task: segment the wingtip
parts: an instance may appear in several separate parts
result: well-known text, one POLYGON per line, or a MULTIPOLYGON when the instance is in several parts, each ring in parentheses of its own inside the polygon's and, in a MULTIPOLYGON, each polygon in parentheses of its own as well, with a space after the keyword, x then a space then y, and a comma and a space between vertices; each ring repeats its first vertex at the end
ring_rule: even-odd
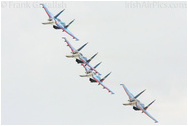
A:
POLYGON ((153 100, 153 102, 157 101, 155 100, 157 99, 153 100))
POLYGON ((44 4, 42 3, 39 4, 43 7, 44 7, 44 4))

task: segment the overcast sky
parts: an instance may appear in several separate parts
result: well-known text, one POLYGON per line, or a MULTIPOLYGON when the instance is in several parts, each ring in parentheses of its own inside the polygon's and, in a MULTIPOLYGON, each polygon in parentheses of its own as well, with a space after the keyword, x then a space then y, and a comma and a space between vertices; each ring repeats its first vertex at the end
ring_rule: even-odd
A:
POLYGON ((122 103, 127 102, 128 97, 120 85, 122 82, 135 95, 146 88, 146 90, 138 99, 146 105, 156 98, 156 102, 147 111, 160 122, 158 124, 187 124, 187 75, 186 71, 187 67, 186 58, 187 43, 186 32, 187 25, 186 14, 186 8, 181 4, 185 5, 185 2, 144 2, 73 2, 47 2, 49 11, 55 15, 63 9, 66 10, 58 17, 67 24, 73 19, 76 21, 68 28, 81 41, 75 41, 68 35, 58 30, 53 29, 51 25, 42 25, 41 23, 47 21, 48 17, 43 9, 39 5, 40 2, 2 2, 1 11, 1 53, 2 64, 1 107, 1 118, 2 124, 15 124, 19 125, 24 124, 77 124, 108 124, 120 124, 124 125, 129 124, 154 124, 154 121, 144 114, 139 111, 134 111, 131 106, 123 106, 122 103), (77 64, 74 59, 69 59, 64 56, 70 53, 70 50, 62 39, 65 36, 76 49, 88 41, 90 43, 81 51, 83 55, 89 58, 98 51, 99 53, 91 63, 93 66, 102 61, 102 63, 97 69, 103 76, 112 71, 112 73, 103 83, 116 94, 113 95, 96 84, 90 83, 88 78, 80 78, 79 75, 85 72, 81 65, 77 64))

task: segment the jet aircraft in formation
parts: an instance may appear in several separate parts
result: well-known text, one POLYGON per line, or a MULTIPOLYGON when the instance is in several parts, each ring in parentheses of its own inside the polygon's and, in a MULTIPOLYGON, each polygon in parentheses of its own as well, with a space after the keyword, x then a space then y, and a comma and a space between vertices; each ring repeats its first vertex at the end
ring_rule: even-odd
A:
POLYGON ((87 44, 87 43, 83 45, 83 46, 76 50, 64 36, 63 38, 67 44, 67 46, 69 46, 72 52, 71 53, 71 54, 66 55, 66 57, 71 58, 76 58, 81 61, 91 69, 93 70, 100 75, 101 75, 98 71, 91 66, 87 61, 87 57, 86 59, 82 54, 82 53, 79 52, 80 50, 84 48, 87 44))
POLYGON ((67 29, 70 25, 71 24, 75 21, 73 20, 68 24, 67 25, 59 19, 58 20, 58 16, 65 10, 63 10, 56 15, 54 17, 53 14, 52 15, 44 4, 41 4, 48 16, 49 17, 48 22, 41 23, 45 25, 48 24, 52 24, 54 29, 62 29, 63 31, 64 32, 65 32, 78 41, 80 39, 77 38, 67 29))
POLYGON ((137 98, 146 90, 144 90, 137 95, 135 96, 130 92, 129 91, 124 84, 121 84, 123 87, 125 91, 129 98, 129 103, 124 103, 122 104, 126 106, 129 105, 133 106, 133 109, 137 111, 139 111, 139 110, 143 112, 144 113, 153 120, 154 120, 156 124, 158 121, 154 118, 146 111, 148 108, 155 100, 150 103, 150 104, 145 107, 144 104, 142 104, 137 98))
MULTIPOLYGON (((101 63, 101 62, 96 65, 93 67, 89 64, 90 62, 98 53, 95 54, 89 59, 83 56, 83 54, 79 52, 89 43, 85 43, 84 45, 77 49, 76 50, 64 36, 63 38, 64 40, 71 50, 71 53, 66 55, 67 58, 75 58, 77 63, 82 65, 85 70, 85 74, 84 75, 80 75, 80 77, 89 77, 89 81, 92 83, 97 83, 103 87, 103 89, 105 89, 112 94, 114 94, 114 92, 113 92, 103 84, 103 82, 111 73, 111 72, 109 73, 101 79, 101 75, 96 69, 101 63)), ((65 10, 63 10, 56 15, 54 16, 50 13, 44 4, 41 4, 47 14, 49 18, 47 22, 41 23, 45 25, 48 24, 52 24, 54 29, 61 29, 69 35, 74 39, 78 41, 79 39, 74 36, 67 28, 75 21, 73 20, 68 24, 67 25, 59 19, 58 20, 58 16, 65 10)), ((154 118, 146 111, 148 108, 155 100, 145 107, 144 104, 142 104, 137 98, 146 90, 144 90, 137 95, 135 96, 131 93, 129 91, 124 84, 121 84, 123 87, 129 98, 129 103, 124 103, 122 104, 126 106, 129 105, 133 106, 133 109, 137 111, 141 110, 143 114, 144 113, 153 120, 154 120, 156 124, 158 121, 154 118)))
POLYGON ((97 54, 97 53, 88 60, 87 60, 86 56, 85 58, 81 52, 80 54, 81 49, 83 49, 87 44, 87 43, 82 46, 78 49, 75 49, 65 37, 63 37, 63 38, 67 44, 67 46, 69 46, 71 50, 71 54, 66 55, 66 57, 71 58, 76 58, 76 62, 78 63, 82 63, 81 64, 84 68, 86 71, 86 75, 80 75, 80 77, 90 77, 90 81, 93 82, 98 82, 99 84, 99 85, 103 86, 103 88, 107 90, 111 93, 114 94, 114 93, 101 82, 104 81, 104 79, 108 77, 110 73, 102 79, 100 79, 100 75, 101 75, 96 69, 101 63, 101 62, 96 65, 97 66, 92 67, 89 63, 97 54))

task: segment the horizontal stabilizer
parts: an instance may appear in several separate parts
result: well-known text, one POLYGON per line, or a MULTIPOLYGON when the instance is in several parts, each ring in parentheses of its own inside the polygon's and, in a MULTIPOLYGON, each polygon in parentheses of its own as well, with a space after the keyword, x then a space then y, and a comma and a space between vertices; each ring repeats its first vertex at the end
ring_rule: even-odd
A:
POLYGON ((91 73, 84 75, 80 75, 80 77, 92 77, 92 73, 91 73))
POLYGON ((45 25, 50 24, 54 24, 56 22, 52 21, 48 21, 50 22, 44 22, 41 24, 45 25))
POLYGON ((123 105, 126 105, 124 106, 129 105, 134 105, 136 103, 134 102, 130 102, 128 103, 123 103, 123 105))
POLYGON ((53 17, 56 18, 66 9, 63 10, 60 12, 55 16, 53 17))

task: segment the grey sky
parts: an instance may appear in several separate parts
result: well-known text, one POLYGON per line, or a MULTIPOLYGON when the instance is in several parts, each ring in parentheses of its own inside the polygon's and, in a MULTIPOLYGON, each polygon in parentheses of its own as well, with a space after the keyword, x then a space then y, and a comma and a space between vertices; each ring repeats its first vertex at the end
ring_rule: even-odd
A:
MULTIPOLYGON (((186 54, 187 46, 186 29, 187 25, 186 14, 186 8, 182 7, 171 7, 179 2, 162 2, 155 3, 156 7, 137 6, 138 3, 114 2, 57 2, 63 6, 57 7, 48 7, 49 11, 55 15, 64 8, 67 9, 58 17, 67 23, 75 18, 75 22, 69 28, 72 33, 81 40, 79 42, 75 41, 69 36, 59 30, 54 30, 51 25, 45 26, 40 23, 45 22, 48 18, 44 10, 37 4, 40 2, 20 3, 3 2, 1 9, 1 40, 2 76, 1 95, 1 118, 2 124, 81 124, 115 124, 155 124, 152 120, 144 114, 133 110, 131 106, 124 106, 121 104, 129 99, 119 83, 124 83, 131 92, 135 95, 144 89, 148 89, 138 99, 146 105, 156 98, 156 102, 147 111, 158 120, 160 124, 187 124, 187 72, 186 54), (97 52, 99 52, 98 56, 90 64, 94 65, 101 61, 103 62, 97 69, 103 76, 112 70, 112 74, 103 83, 112 90, 116 94, 112 95, 96 84, 91 84, 87 78, 80 78, 79 75, 84 73, 84 69, 76 63, 74 59, 68 59, 64 56, 71 51, 66 45, 62 39, 65 35, 75 48, 79 47, 86 42, 90 42, 81 52, 88 58, 97 52), (170 8, 161 5, 172 5, 170 8)), ((49 1, 50 6, 55 4, 49 1)))

